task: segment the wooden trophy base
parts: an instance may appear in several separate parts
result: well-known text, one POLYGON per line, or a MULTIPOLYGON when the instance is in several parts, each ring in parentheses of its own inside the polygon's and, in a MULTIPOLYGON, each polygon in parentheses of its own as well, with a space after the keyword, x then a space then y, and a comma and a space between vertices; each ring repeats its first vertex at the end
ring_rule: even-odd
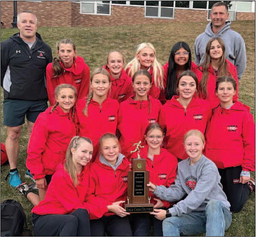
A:
POLYGON ((144 203, 140 204, 125 204, 125 208, 127 212, 134 213, 148 213, 153 211, 153 207, 154 205, 150 203, 144 203))

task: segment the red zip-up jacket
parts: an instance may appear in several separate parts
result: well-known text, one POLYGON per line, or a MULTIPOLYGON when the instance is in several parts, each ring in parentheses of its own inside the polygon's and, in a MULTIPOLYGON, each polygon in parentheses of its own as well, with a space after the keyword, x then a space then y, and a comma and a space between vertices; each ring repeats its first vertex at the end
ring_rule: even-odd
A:
POLYGON ((119 140, 121 145, 122 152, 126 157, 130 158, 130 151, 134 150, 135 148, 134 144, 137 143, 143 139, 144 133, 149 123, 157 122, 159 114, 161 107, 161 103, 156 99, 149 96, 149 100, 143 101, 137 101, 132 98, 130 98, 120 104, 118 122, 118 129, 121 135, 119 140))
POLYGON ((76 136, 76 125, 70 113, 64 113, 62 109, 58 106, 52 113, 51 111, 53 107, 49 107, 46 111, 40 114, 39 115, 34 125, 28 144, 26 165, 33 175, 34 179, 38 179, 43 178, 47 175, 52 175, 55 171, 57 165, 65 159, 65 154, 70 141, 72 137, 76 136))
MULTIPOLYGON (((165 89, 162 91, 161 91, 159 99, 160 99, 160 100, 163 104, 167 101, 165 95, 165 91, 167 83, 168 71, 168 66, 169 68, 168 61, 167 63, 163 65, 164 75, 164 85, 165 89)), ((199 81, 200 82, 202 74, 200 70, 199 70, 197 65, 193 62, 192 61, 191 68, 190 70, 194 72, 196 75, 199 81)))
POLYGON ((178 96, 173 96, 172 99, 167 101, 165 105, 163 105, 160 113, 159 122, 162 127, 166 129, 166 137, 165 141, 166 149, 175 156, 180 159, 185 159, 188 157, 185 151, 183 143, 183 139, 186 132, 192 129, 197 129, 204 133, 206 128, 207 122, 211 115, 211 109, 208 101, 206 101, 197 97, 193 97, 186 109, 180 104, 178 100, 178 96))
MULTIPOLYGON (((206 98, 210 103, 212 108, 214 108, 218 106, 220 102, 218 98, 215 93, 216 85, 216 81, 217 77, 216 73, 212 67, 211 64, 208 70, 209 73, 207 83, 207 90, 206 88, 207 94, 207 98, 206 98)), ((231 61, 226 60, 228 69, 228 71, 235 80, 237 84, 237 88, 236 95, 234 96, 234 100, 235 102, 238 98, 238 80, 237 69, 235 65, 230 62, 231 61)), ((201 67, 200 70, 201 76, 199 80, 201 80, 203 72, 201 67)), ((203 98, 205 97, 200 94, 200 97, 203 98)))
MULTIPOLYGON (((110 166, 103 164, 100 160, 99 155, 96 160, 92 163, 90 179, 91 179, 90 187, 90 191, 92 195, 93 195, 99 199, 103 198, 103 202, 98 204, 102 207, 105 206, 110 205, 114 202, 121 201, 126 201, 127 197, 128 175, 129 170, 131 165, 127 158, 123 157, 122 161, 119 166, 115 170, 110 166)), ((103 215, 107 216, 114 215, 114 213, 108 211, 103 215)))
MULTIPOLYGON (((154 67, 150 67, 148 70, 148 71, 150 74, 152 78, 152 85, 150 90, 148 94, 150 96, 151 96, 156 99, 159 99, 160 94, 161 90, 161 89, 154 84, 153 68, 154 67)), ((129 75, 128 73, 129 73, 130 68, 129 66, 126 70, 125 68, 126 73, 129 75)), ((132 77, 134 76, 129 76, 132 77)))
POLYGON ((85 63, 83 58, 79 56, 77 56, 71 68, 65 68, 62 63, 63 62, 60 63, 63 67, 65 70, 65 72, 57 77, 53 77, 53 63, 49 63, 47 66, 46 71, 46 84, 49 102, 50 102, 50 106, 55 104, 55 97, 54 92, 57 85, 67 83, 65 84, 70 84, 76 87, 77 91, 77 97, 78 99, 83 98, 86 96, 89 90, 90 76, 90 70, 89 66, 85 63))
POLYGON ((254 171, 255 157, 255 126, 253 117, 250 112, 249 107, 237 101, 230 109, 225 109, 219 106, 213 110, 213 114, 208 124, 206 134, 206 140, 205 155, 210 159, 215 162, 218 168, 224 169, 229 167, 242 166, 242 170, 247 171, 254 171))
MULTIPOLYGON (((121 102, 129 98, 129 97, 133 95, 132 79, 127 74, 123 68, 120 75, 121 76, 117 79, 115 79, 110 75, 111 82, 112 84, 111 88, 109 92, 109 96, 110 98, 118 100, 118 102, 121 102)), ((103 68, 110 72, 110 70, 106 64, 103 68)))
POLYGON ((76 112, 78 117, 79 125, 79 135, 90 138, 92 140, 94 148, 94 157, 98 150, 97 145, 98 147, 98 142, 101 136, 106 133, 111 133, 115 134, 116 132, 118 115, 119 105, 118 101, 114 99, 106 98, 101 105, 95 101, 91 99, 88 109, 88 117, 83 112, 86 103, 86 99, 81 99, 77 101, 76 108, 76 112))
MULTIPOLYGON (((162 185, 168 187, 172 184, 174 183, 176 177, 178 161, 176 157, 167 151, 167 150, 163 148, 162 147, 159 155, 154 155, 154 159, 152 161, 148 156, 148 147, 146 144, 140 151, 140 157, 146 159, 146 170, 149 171, 149 181, 156 185, 162 185)), ((151 203, 155 204, 157 202, 153 199, 157 197, 152 193, 154 192, 149 191, 149 195, 151 198, 151 203)), ((171 207, 171 203, 166 201, 162 201, 165 208, 171 207)), ((132 159, 137 157, 137 153, 132 154, 132 159)))
MULTIPOLYGON (((99 199, 89 195, 90 170, 88 165, 86 166, 78 177, 78 185, 75 186, 69 174, 64 168, 63 164, 60 164, 57 169, 52 178, 47 190, 45 199, 33 208, 31 212, 39 215, 56 214, 68 214, 79 208, 86 209, 89 214, 91 219, 96 219, 102 217, 107 210, 106 204, 100 205, 99 199)), ((103 199, 101 199, 101 203, 103 203, 103 199)))

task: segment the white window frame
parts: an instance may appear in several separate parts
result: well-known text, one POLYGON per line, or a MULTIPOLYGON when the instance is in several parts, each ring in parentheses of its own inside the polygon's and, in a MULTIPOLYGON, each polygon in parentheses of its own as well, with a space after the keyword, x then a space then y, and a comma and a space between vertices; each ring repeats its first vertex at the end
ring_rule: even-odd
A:
POLYGON ((80 14, 93 15, 99 15, 110 16, 111 14, 111 5, 110 1, 109 3, 103 3, 103 1, 81 1, 80 4, 80 14), (82 12, 82 6, 84 3, 87 4, 93 4, 93 10, 94 12, 92 13, 82 12), (108 14, 104 13, 98 13, 97 11, 98 9, 96 8, 100 5, 98 4, 104 5, 108 5, 109 7, 109 12, 108 14))
POLYGON ((157 6, 146 5, 146 0, 144 3, 144 16, 147 18, 154 18, 169 19, 174 19, 174 10, 175 8, 174 9, 175 4, 173 7, 161 6, 161 1, 158 1, 159 5, 157 6), (147 8, 158 8, 158 16, 149 16, 145 15, 147 14, 147 8), (171 17, 167 17, 161 16, 161 9, 164 9, 162 8, 172 9, 172 15, 171 17))

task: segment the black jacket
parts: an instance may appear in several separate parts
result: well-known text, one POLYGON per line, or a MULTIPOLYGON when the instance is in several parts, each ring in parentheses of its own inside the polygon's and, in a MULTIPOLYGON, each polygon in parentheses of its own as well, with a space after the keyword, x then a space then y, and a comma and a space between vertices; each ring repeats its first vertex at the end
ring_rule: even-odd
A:
POLYGON ((45 77, 46 67, 48 63, 52 62, 52 52, 50 47, 45 43, 41 39, 40 35, 37 32, 37 40, 35 45, 30 49, 26 43, 19 37, 19 33, 15 34, 7 40, 3 41, 1 44, 1 85, 4 90, 4 98, 7 99, 32 100, 42 100, 47 99, 47 95, 45 81, 45 77))

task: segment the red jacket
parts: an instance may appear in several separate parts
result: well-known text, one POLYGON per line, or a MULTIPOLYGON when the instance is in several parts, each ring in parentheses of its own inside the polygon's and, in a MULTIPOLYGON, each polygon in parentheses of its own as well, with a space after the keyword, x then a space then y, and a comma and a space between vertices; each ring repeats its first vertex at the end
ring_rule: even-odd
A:
MULTIPOLYGON (((160 100, 163 104, 167 101, 165 95, 165 91, 167 83, 168 71, 168 66, 169 68, 168 61, 167 63, 163 65, 164 75, 164 83, 165 89, 162 91, 161 91, 159 99, 160 99, 160 100)), ((201 80, 202 73, 201 72, 198 68, 198 66, 193 62, 192 61, 191 68, 190 70, 194 72, 196 75, 199 81, 201 80)))
POLYGON ((143 101, 136 101, 130 98, 120 104, 118 123, 118 129, 120 132, 121 136, 119 140, 121 145, 122 153, 129 158, 130 152, 136 148, 132 145, 143 139, 144 133, 149 123, 156 122, 158 119, 159 113, 161 108, 161 104, 158 100, 153 98, 149 95, 149 100, 143 101))
MULTIPOLYGON (((104 203, 98 203, 101 207, 109 205, 117 201, 126 201, 127 198, 128 172, 130 168, 130 163, 128 159, 124 158, 119 166, 115 170, 111 167, 104 164, 100 161, 99 155, 95 162, 93 162, 91 169, 91 175, 90 177, 91 181, 90 186, 91 190, 90 191, 93 195, 99 199, 102 198, 104 203)), ((108 212, 108 209, 104 215, 108 216, 110 215, 114 215, 114 213, 108 212)))
POLYGON ((50 105, 54 105, 55 103, 55 97, 54 92, 57 85, 65 83, 70 84, 76 87, 78 99, 85 97, 87 94, 89 89, 90 75, 90 69, 86 63, 85 63, 83 58, 79 56, 78 55, 75 59, 74 63, 71 68, 64 68, 65 72, 59 76, 54 78, 53 73, 53 63, 49 63, 47 66, 46 71, 46 83, 48 96, 50 104, 50 105))
POLYGON ((185 159, 188 157, 185 151, 183 143, 183 139, 186 132, 192 129, 197 129, 204 133, 206 128, 207 121, 209 120, 211 113, 211 109, 209 103, 206 101, 196 97, 193 98, 185 110, 183 106, 177 100, 179 96, 173 96, 172 99, 167 101, 165 105, 163 105, 160 113, 159 122, 166 130, 166 140, 165 138, 166 145, 166 149, 175 156, 180 159, 185 159))
MULTIPOLYGON (((127 99, 132 95, 133 95, 132 81, 131 77, 129 77, 125 71, 123 68, 119 78, 117 79, 112 78, 111 74, 110 77, 112 84, 111 89, 109 93, 109 96, 110 98, 118 100, 118 102, 121 102, 127 99)), ((103 68, 110 72, 110 71, 106 64, 103 68)))
MULTIPOLYGON (((151 97, 158 99, 160 95, 161 89, 154 84, 153 68, 154 67, 150 67, 148 70, 148 71, 150 74, 152 78, 152 86, 149 92, 149 96, 153 96, 151 97)), ((129 74, 130 67, 125 70, 128 75, 129 75, 128 72, 129 74)), ((132 77, 134 76, 129 76, 132 77)))
MULTIPOLYGON (((146 159, 146 170, 149 171, 149 181, 156 185, 162 185, 168 187, 172 184, 174 183, 176 177, 178 161, 176 157, 168 152, 166 149, 162 148, 161 147, 161 151, 159 155, 155 155, 153 160, 149 159, 148 156, 148 146, 145 145, 143 149, 141 149, 140 153, 140 157, 146 159)), ((153 199, 157 197, 152 193, 154 192, 149 191, 149 195, 151 198, 151 203, 155 204, 157 202, 153 199)), ((166 201, 162 201, 165 207, 167 208, 171 206, 171 203, 166 201)), ((132 156, 132 159, 137 158, 137 154, 135 152, 132 156)))
POLYGON ((44 112, 39 115, 34 125, 30 139, 28 144, 26 165, 33 175, 35 179, 39 179, 45 177, 45 175, 52 175, 55 171, 57 165, 65 159, 65 154, 70 141, 72 137, 76 136, 76 125, 73 120, 70 113, 64 113, 62 109, 59 106, 51 113, 52 107, 50 107, 44 112))
POLYGON ((93 100, 92 99, 88 107, 88 117, 83 112, 87 100, 83 99, 78 100, 76 105, 77 113, 79 124, 79 132, 80 136, 88 137, 92 140, 94 147, 94 155, 98 151, 97 146, 100 138, 103 134, 107 133, 111 133, 115 134, 116 133, 118 113, 119 107, 119 103, 115 99, 107 98, 101 105, 93 100))
POLYGON ((61 163, 54 174, 48 187, 45 199, 32 209, 32 213, 40 215, 55 214, 68 214, 79 208, 86 209, 89 214, 91 219, 101 218, 107 210, 106 205, 99 205, 100 201, 96 198, 90 197, 89 193, 90 171, 87 165, 78 177, 79 181, 77 186, 75 186, 70 176, 61 163))
MULTIPOLYGON (((206 98, 210 103, 212 108, 216 107, 218 106, 220 102, 218 98, 215 93, 216 83, 217 75, 211 65, 208 70, 209 73, 207 83, 207 98, 206 98)), ((236 81, 237 85, 237 90, 234 100, 235 102, 238 98, 238 79, 237 70, 236 66, 231 63, 230 61, 226 60, 226 61, 228 65, 228 70, 229 72, 236 81)), ((202 72, 201 71, 201 76, 199 80, 201 80, 202 76, 202 72)), ((205 97, 201 95, 200 97, 203 98, 205 97)))
POLYGON ((207 128, 206 135, 207 140, 205 150, 205 155, 213 161, 214 161, 218 168, 225 168, 238 166, 242 166, 242 169, 246 171, 254 171, 255 157, 255 128, 253 116, 250 112, 248 107, 240 102, 236 102, 230 109, 224 109, 219 106, 213 110, 213 114, 207 128))

